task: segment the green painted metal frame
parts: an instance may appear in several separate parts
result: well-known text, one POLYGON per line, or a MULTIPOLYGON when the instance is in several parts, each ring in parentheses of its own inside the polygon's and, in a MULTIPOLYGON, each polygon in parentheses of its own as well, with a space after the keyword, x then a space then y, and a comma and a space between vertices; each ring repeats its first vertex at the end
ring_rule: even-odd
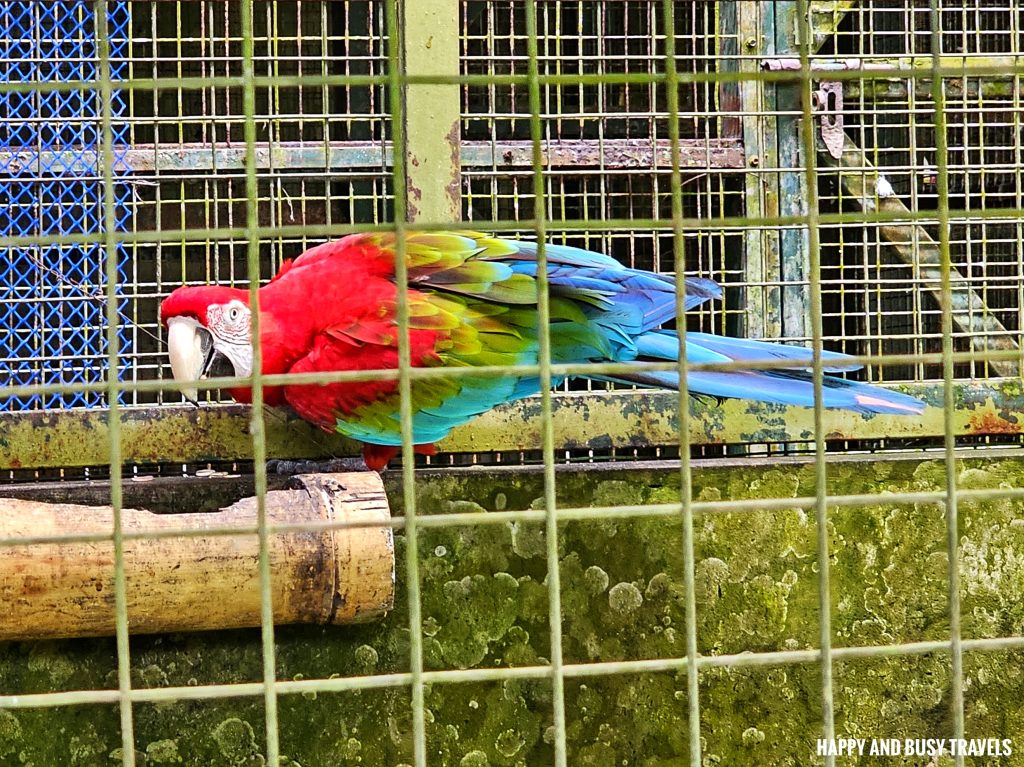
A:
MULTIPOLYGON (((241 405, 132 407, 121 411, 120 430, 124 454, 139 464, 194 463, 252 459, 251 409, 241 405)), ((555 443, 560 449, 600 449, 679 445, 678 395, 653 390, 579 394, 555 394, 551 400, 555 443)), ((0 466, 21 468, 93 466, 109 463, 110 418, 106 412, 85 410, 59 413, 44 411, 26 414, 0 413, 0 466)), ((693 400, 690 409, 688 429, 690 445, 799 442, 813 438, 813 409, 728 400, 718 404, 693 400)), ((500 407, 457 429, 439 447, 446 452, 539 451, 543 446, 540 428, 542 408, 538 397, 500 407)), ((955 436, 1024 434, 1024 389, 1018 380, 955 384, 955 436)), ((824 432, 829 441, 935 438, 944 434, 942 386, 933 384, 899 386, 929 403, 922 417, 867 416, 841 411, 825 411, 824 432)), ((266 411, 266 455, 277 458, 319 458, 357 455, 359 445, 338 435, 325 433, 281 409, 266 411)))
MULTIPOLYGON (((776 84, 768 88, 768 108, 775 113, 774 126, 777 151, 779 216, 806 216, 810 214, 810 190, 806 176, 800 169, 806 165, 806 155, 801 145, 802 97, 800 82, 776 84)), ((809 338, 810 309, 808 288, 811 270, 808 233, 804 227, 783 228, 779 234, 780 300, 782 337, 809 338)), ((808 55, 809 51, 801 38, 802 23, 797 0, 774 0, 774 56, 808 55)))
MULTIPOLYGON (((442 81, 435 83, 405 83, 402 90, 407 179, 408 209, 409 219, 435 222, 456 221, 461 218, 461 122, 460 87, 455 83, 442 81)), ((401 4, 399 22, 402 32, 402 71, 404 75, 415 74, 432 78, 453 78, 459 76, 459 4, 457 0, 418 0, 401 4)))
POLYGON ((842 20, 849 11, 859 4, 860 0, 809 0, 810 25, 813 38, 813 47, 815 51, 819 50, 837 29, 842 20))

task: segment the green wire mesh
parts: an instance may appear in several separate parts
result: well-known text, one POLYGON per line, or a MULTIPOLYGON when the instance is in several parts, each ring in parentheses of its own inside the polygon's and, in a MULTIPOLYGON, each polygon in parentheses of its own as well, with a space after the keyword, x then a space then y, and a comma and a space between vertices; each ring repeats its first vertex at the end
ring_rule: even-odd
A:
MULTIPOLYGON (((95 89, 101 102, 104 232, 100 235, 2 238, 0 248, 49 242, 95 242, 105 251, 109 367, 129 367, 132 377, 74 389, 103 393, 108 404, 117 611, 117 688, 0 696, 0 708, 40 708, 100 702, 119 706, 123 765, 136 765, 134 712, 136 704, 250 697, 262 699, 267 764, 279 761, 279 706, 281 697, 408 687, 414 765, 430 765, 426 695, 429 685, 537 679, 551 686, 551 760, 570 765, 566 680, 669 671, 684 674, 688 763, 702 765, 701 673, 715 669, 812 665, 818 672, 822 738, 836 735, 836 663, 865 658, 949 654, 952 736, 964 737, 964 653, 1022 649, 1024 637, 962 638, 957 508, 965 500, 1024 498, 1017 488, 958 489, 956 385, 1014 374, 1024 301, 1019 58, 1023 11, 1014 2, 955 3, 693 2, 378 2, 134 3, 127 79, 113 83, 104 2, 95 2, 99 81, 1 86, 10 93, 95 89), (876 495, 828 495, 825 416, 819 402, 813 413, 814 495, 729 502, 694 500, 685 364, 673 442, 679 458, 679 498, 670 504, 567 508, 556 500, 560 451, 553 425, 554 395, 545 387, 541 398, 542 507, 487 514, 418 514, 412 443, 408 338, 403 331, 396 379, 403 396, 402 502, 409 631, 409 672, 297 680, 277 679, 269 584, 268 523, 261 503, 257 529, 263 587, 260 682, 133 688, 123 572, 122 471, 134 458, 121 448, 122 406, 173 402, 155 310, 160 298, 181 282, 229 282, 257 289, 283 259, 324 238, 361 228, 414 228, 463 225, 592 247, 643 269, 697 271, 728 286, 730 300, 685 318, 692 326, 714 331, 807 341, 815 349, 815 385, 821 395, 821 350, 837 349, 885 363, 867 368, 871 380, 930 382, 941 395, 945 491, 887 495, 887 503, 933 505, 945 514, 949 639, 867 646, 834 646, 829 518, 878 500, 876 495), (543 524, 550 659, 516 667, 429 670, 425 663, 420 536, 433 527, 508 523, 543 524), (701 515, 755 509, 801 509, 815 516, 819 622, 815 649, 699 655, 693 521, 701 515), (563 659, 559 537, 567 521, 681 519, 685 650, 672 657, 593 663, 563 659), (397 148, 416 144, 415 116, 404 112, 404 93, 417 84, 448 85, 460 91, 462 222, 412 219, 409 186, 417 171, 397 148), (450 75, 422 76, 401 32, 438 8, 450 14, 438 35, 459 35, 462 55, 450 75), (115 87, 129 98, 131 143, 124 154, 136 184, 132 232, 116 231, 115 168, 111 105, 115 87), (823 155, 813 96, 823 81, 843 84, 848 152, 823 155), (118 299, 128 295, 134 336, 129 353, 122 353, 118 299), (127 285, 117 268, 124 246, 135 254, 127 285), (797 66, 774 69, 766 62, 787 57, 797 66), (931 262, 912 261, 913 253, 935 254, 931 262)), ((250 431, 257 496, 266 495, 267 426, 261 405, 263 387, 297 378, 254 376, 250 431)), ((536 372, 544 383, 556 375, 545 336, 536 372)), ((59 386, 0 388, 4 398, 68 390, 59 386)), ((206 384, 214 401, 221 380, 206 384)), ((399 244, 398 279, 406 280, 399 244)), ((342 380, 342 374, 298 380, 342 380)))

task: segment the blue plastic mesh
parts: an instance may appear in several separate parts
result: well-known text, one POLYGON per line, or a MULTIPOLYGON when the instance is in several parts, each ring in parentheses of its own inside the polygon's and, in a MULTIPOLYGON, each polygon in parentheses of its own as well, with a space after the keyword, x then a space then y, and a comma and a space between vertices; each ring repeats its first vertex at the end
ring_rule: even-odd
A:
MULTIPOLYGON (((3 82, 97 81, 100 72, 92 3, 81 0, 39 2, 0 0, 0 236, 33 236, 103 232, 103 188, 101 164, 101 100, 97 89, 66 92, 5 93, 3 82)), ((0 247, 0 380, 15 384, 103 382, 108 368, 105 311, 105 252, 102 244, 0 247)), ((108 2, 108 29, 111 42, 111 73, 114 81, 123 79, 127 70, 129 2, 108 2)), ((103 393, 16 397, 0 404, 5 409, 63 408, 104 405, 103 393)), ((128 125, 118 120, 126 114, 126 94, 114 90, 112 106, 115 179, 127 175, 122 153, 128 144, 128 125)), ((120 232, 128 225, 132 189, 128 183, 114 183, 116 226, 120 232)), ((127 250, 120 245, 117 252, 120 283, 128 260, 127 250)), ((130 335, 125 328, 120 331, 121 351, 129 352, 130 335)), ((119 365, 119 378, 128 367, 119 365)))

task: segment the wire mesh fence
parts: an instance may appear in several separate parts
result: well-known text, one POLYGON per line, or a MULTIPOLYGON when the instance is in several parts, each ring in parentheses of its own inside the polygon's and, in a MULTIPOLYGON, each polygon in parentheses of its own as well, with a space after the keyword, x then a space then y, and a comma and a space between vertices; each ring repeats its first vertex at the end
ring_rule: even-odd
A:
MULTIPOLYGON (((112 73, 130 84, 114 90, 119 188, 118 226, 135 232, 188 231, 193 236, 123 244, 126 324, 119 368, 136 382, 164 376, 156 309, 160 297, 181 282, 242 282, 246 275, 239 237, 197 238, 196 231, 240 229, 245 208, 240 22, 238 5, 196 2, 144 3, 112 13, 112 73), (208 80, 184 88, 176 79, 208 80)), ((559 78, 542 86, 541 123, 545 143, 546 215, 554 222, 610 220, 623 226, 553 232, 556 240, 592 247, 636 266, 671 272, 669 156, 662 14, 646 1, 588 6, 547 2, 539 8, 538 76, 559 78)), ((758 132, 775 147, 795 143, 793 105, 774 105, 772 87, 750 81, 740 99, 735 83, 714 81, 714 71, 759 68, 770 51, 753 51, 730 12, 713 3, 676 4, 676 67, 684 76, 678 113, 684 165, 685 269, 730 285, 725 302, 690 320, 704 329, 806 341, 806 260, 794 228, 742 224, 743 216, 767 216, 791 195, 779 188, 797 182, 791 162, 749 140, 758 132), (781 259, 776 242, 799 255, 781 259)), ((383 5, 378 2, 323 4, 268 3, 254 8, 254 74, 267 80, 255 89, 259 222, 270 230, 379 224, 393 218, 383 5)), ((823 213, 857 212, 878 171, 893 194, 919 215, 936 207, 935 141, 925 80, 912 75, 928 62, 927 5, 859 5, 817 32, 809 57, 815 69, 909 67, 911 75, 846 81, 842 128, 852 141, 843 168, 822 168, 817 176, 823 213), (869 187, 850 181, 860 170, 869 187)), ((955 350, 969 356, 956 370, 961 381, 1006 375, 1007 366, 969 360, 971 349, 1013 350, 1019 310, 1018 222, 984 212, 1015 208, 1018 140, 1012 75, 964 76, 949 79, 951 203, 966 214, 951 234, 958 290, 966 316, 956 315, 955 350)), ((460 86, 462 217, 480 226, 528 218, 533 191, 526 88, 521 83, 527 61, 522 3, 462 3, 459 72, 469 79, 460 86)), ((855 220, 823 225, 823 333, 828 346, 863 355, 939 354, 942 342, 934 274, 913 266, 882 225, 855 220)), ((74 251, 44 259, 51 271, 12 257, 9 284, 24 283, 23 296, 5 298, 12 341, 3 365, 19 383, 96 380, 103 367, 67 335, 72 324, 83 334, 101 325, 87 255, 74 251), (57 305, 72 313, 62 332, 34 333, 59 315, 57 305), (41 301, 49 280, 64 299, 41 301)), ((10 122, 6 153, 19 177, 9 235, 33 233, 32 199, 49 211, 45 193, 72 201, 71 178, 97 169, 95 103, 75 104, 56 92, 57 102, 36 104, 22 127, 10 122), (20 135, 49 110, 72 132, 77 124, 91 135, 20 135), (83 148, 84 157, 64 170, 71 158, 55 151, 66 145, 83 148)), ((942 54, 992 66, 1016 54, 1016 8, 998 2, 990 7, 943 6, 942 54)), ((13 3, 6 8, 12 61, 46 24, 38 5, 13 3)), ((942 378, 937 364, 872 366, 865 374, 878 380, 933 381, 942 378)), ((313 237, 277 234, 264 240, 264 276, 313 237)), ((95 394, 20 401, 20 408, 100 403, 95 394)), ((11 69, 11 81, 90 75, 57 67, 44 72, 11 69)), ((88 216, 65 203, 61 226, 87 232, 88 216)), ((80 37, 88 26, 87 4, 61 16, 80 37)), ((63 46, 69 59, 95 67, 95 53, 63 46)), ((935 241, 934 222, 904 232, 935 241)), ((127 403, 154 402, 157 395, 131 392, 127 403)), ((11 98, 30 109, 22 93, 11 98)))
MULTIPOLYGON (((101 231, 102 214, 99 197, 100 100, 97 92, 34 92, 4 92, 0 108, 5 116, 0 141, 0 166, 6 193, 1 204, 4 236, 58 235, 101 231)), ((4 295, 0 302, 4 338, 0 375, 14 383, 96 383, 103 380, 105 358, 102 251, 97 245, 68 245, 59 242, 6 249, 2 261, 4 295)), ((96 45, 89 6, 83 2, 66 6, 6 2, 0 9, 0 36, 3 40, 4 82, 28 83, 96 80, 98 76, 96 45)), ((103 399, 95 394, 74 393, 14 399, 13 406, 23 408, 99 405, 103 399)), ((114 49, 123 62, 110 70, 112 81, 126 77, 123 61, 129 11, 124 3, 111 8, 114 49)), ((114 133, 121 148, 127 143, 124 95, 119 93, 111 102, 114 133)), ((130 187, 122 181, 116 187, 115 225, 124 229, 129 218, 130 187)), ((127 251, 120 249, 120 280, 126 280, 127 251)), ((113 172, 120 179, 126 170, 120 157, 115 157, 113 172)), ((130 330, 123 333, 124 353, 130 353, 130 330)), ((123 306, 120 286, 115 299, 123 306)))
MULTIPOLYGON (((1024 291, 1021 263, 1020 50, 1024 10, 1015 2, 569 2, 283 2, 27 3, 0 1, 2 55, 0 171, 3 177, 0 283, 0 397, 11 416, 43 409, 102 407, 107 424, 118 622, 115 664, 103 689, 3 690, 0 713, 90 704, 117 705, 121 764, 141 764, 136 734, 153 716, 151 706, 222 699, 254 702, 219 735, 244 745, 221 755, 279 763, 282 728, 334 695, 366 695, 392 742, 366 763, 570 763, 632 758, 626 746, 585 719, 615 677, 640 679, 620 705, 643 721, 645 699, 663 704, 659 685, 669 684, 671 726, 679 735, 635 756, 701 765, 723 704, 717 686, 728 675, 764 669, 766 684, 813 700, 801 738, 834 737, 857 706, 843 682, 853 666, 893 659, 942 675, 940 728, 947 738, 967 735, 965 678, 976 683, 975 656, 1020 651, 1024 638, 1014 616, 984 625, 962 578, 961 509, 995 501, 1012 515, 1021 498, 1014 479, 965 473, 955 448, 963 435, 1017 441, 1018 338, 1024 291), (864 419, 833 422, 820 404, 821 358, 814 362, 820 401, 798 422, 781 409, 733 428, 730 445, 803 442, 814 459, 794 486, 771 474, 746 490, 713 488, 690 463, 707 421, 674 392, 658 402, 677 413, 667 426, 646 421, 629 446, 662 448, 680 459, 670 488, 632 503, 609 489, 597 500, 562 494, 555 465, 568 440, 553 416, 559 401, 544 386, 532 448, 543 465, 532 509, 497 503, 487 515, 426 501, 412 460, 410 392, 418 373, 407 364, 390 374, 403 394, 402 506, 404 637, 380 663, 370 634, 336 679, 315 664, 309 678, 281 678, 282 639, 272 626, 266 538, 279 532, 260 517, 263 620, 258 652, 249 635, 246 676, 154 682, 137 654, 159 656, 153 645, 130 644, 123 572, 122 469, 138 461, 128 407, 176 403, 156 307, 179 284, 228 283, 255 290, 284 260, 310 245, 361 227, 405 231, 458 225, 586 247, 654 272, 695 272, 724 284, 726 301, 678 317, 690 328, 798 342, 866 357, 868 381, 913 382, 935 411, 928 431, 906 434, 940 439, 938 478, 906 477, 888 487, 835 482, 825 447, 888 437, 896 426, 864 419), (789 513, 810 521, 799 552, 809 565, 799 596, 816 620, 761 646, 737 644, 708 621, 715 565, 700 525, 741 518, 769 526, 789 513), (851 585, 832 537, 839 526, 856 547, 848 516, 877 508, 927 510, 929 567, 941 583, 933 624, 910 624, 897 634, 837 633, 851 585), (567 556, 566 547, 586 548, 586 525, 637 525, 660 518, 674 523, 664 578, 640 590, 625 576, 607 596, 613 613, 672 593, 673 641, 637 642, 611 618, 580 630, 588 585, 602 576, 567 556), (458 165, 463 223, 408 215, 439 192, 415 188, 416 115, 404 114, 407 89, 424 83, 457 88, 458 165), (522 652, 492 653, 483 629, 483 652, 444 653, 434 640, 446 609, 492 599, 533 600, 531 643, 521 613, 495 633, 522 652), (440 690, 475 682, 503 692, 485 699, 483 717, 517 722, 499 742, 458 745, 433 719, 440 690), (499 547, 482 530, 507 525, 526 569, 518 587, 435 564, 465 540, 499 547), (411 25, 439 19, 461 47, 451 75, 421 75, 402 38, 411 25)), ((282 383, 256 374, 250 453, 227 458, 252 459, 256 495, 265 495, 268 418, 261 409, 263 387, 282 383)), ((536 373, 546 383, 561 373, 542 346, 536 373)), ((366 734, 334 732, 356 756, 366 734)), ((741 736, 747 746, 765 738, 753 724, 741 736)), ((520 410, 501 417, 521 430, 520 410)), ((630 543, 654 547, 654 531, 630 543)))

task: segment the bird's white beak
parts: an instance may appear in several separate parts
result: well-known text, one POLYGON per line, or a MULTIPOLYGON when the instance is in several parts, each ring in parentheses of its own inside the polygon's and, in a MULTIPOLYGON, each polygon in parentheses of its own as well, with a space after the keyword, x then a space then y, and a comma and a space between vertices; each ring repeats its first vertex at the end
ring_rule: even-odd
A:
MULTIPOLYGON (((179 382, 192 382, 200 380, 203 376, 212 350, 212 338, 208 330, 198 323, 196 319, 189 317, 172 317, 167 322, 167 335, 170 363, 174 379, 179 382)), ((198 392, 196 388, 182 389, 182 396, 193 403, 197 401, 198 392)))

